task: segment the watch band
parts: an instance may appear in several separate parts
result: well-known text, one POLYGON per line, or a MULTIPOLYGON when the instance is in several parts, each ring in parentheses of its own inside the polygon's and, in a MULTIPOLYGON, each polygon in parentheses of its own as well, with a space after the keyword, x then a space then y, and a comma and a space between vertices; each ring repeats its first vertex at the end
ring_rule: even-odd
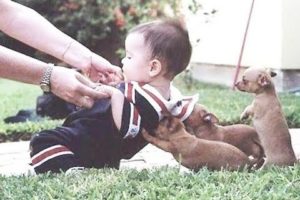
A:
POLYGON ((42 90, 45 92, 49 92, 51 91, 50 82, 51 75, 54 67, 54 64, 50 63, 48 63, 48 64, 41 79, 40 85, 42 90))

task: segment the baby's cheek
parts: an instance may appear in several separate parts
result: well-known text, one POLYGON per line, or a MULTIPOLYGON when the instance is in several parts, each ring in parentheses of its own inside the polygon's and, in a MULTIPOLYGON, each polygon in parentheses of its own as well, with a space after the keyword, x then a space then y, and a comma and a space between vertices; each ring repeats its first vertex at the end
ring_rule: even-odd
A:
POLYGON ((123 73, 124 81, 126 81, 124 82, 129 81, 126 75, 123 73))

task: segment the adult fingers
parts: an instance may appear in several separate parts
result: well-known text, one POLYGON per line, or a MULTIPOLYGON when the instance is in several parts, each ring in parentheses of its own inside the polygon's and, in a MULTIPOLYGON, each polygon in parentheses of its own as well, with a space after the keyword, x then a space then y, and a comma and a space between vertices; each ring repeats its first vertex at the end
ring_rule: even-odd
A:
POLYGON ((80 93, 82 96, 86 96, 93 99, 100 99, 109 97, 109 95, 100 91, 95 90, 94 88, 96 88, 97 84, 89 80, 85 77, 80 74, 76 74, 76 76, 77 80, 81 83, 83 83, 78 86, 79 87, 78 89, 80 93))
POLYGON ((96 85, 96 83, 92 82, 90 79, 83 75, 79 73, 76 73, 75 76, 78 81, 82 84, 91 88, 94 88, 96 85))
MULTIPOLYGON (((68 102, 72 103, 78 106, 85 105, 86 105, 85 100, 81 100, 83 96, 79 93, 78 89, 78 85, 82 84, 77 80, 76 75, 79 72, 76 72, 70 69, 62 67, 56 66, 53 70, 51 77, 51 89, 52 93, 68 102), (80 101, 84 101, 83 103, 80 101)), ((94 102, 89 103, 90 104, 94 102)))
POLYGON ((60 67, 55 67, 52 73, 51 78, 51 89, 54 94, 71 103, 75 104, 79 106, 90 108, 93 104, 95 99, 106 98, 108 95, 102 92, 96 91, 92 88, 95 88, 97 84, 91 81, 79 73, 75 71, 66 68, 60 67))

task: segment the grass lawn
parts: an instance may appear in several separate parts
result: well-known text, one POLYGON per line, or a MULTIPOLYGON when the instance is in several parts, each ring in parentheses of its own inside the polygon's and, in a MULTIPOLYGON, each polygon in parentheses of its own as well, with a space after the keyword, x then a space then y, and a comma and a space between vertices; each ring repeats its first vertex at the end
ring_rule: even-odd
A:
POLYGON ((5 117, 16 115, 19 110, 24 109, 35 109, 36 101, 37 96, 41 95, 42 93, 39 87, 33 86, 28 84, 24 84, 12 81, 0 79, 0 98, 1 96, 0 105, 0 142, 8 140, 13 140, 13 141, 21 139, 28 140, 33 133, 46 129, 54 127, 61 124, 62 120, 51 120, 47 119, 37 122, 30 122, 10 124, 6 124, 2 121, 5 117))
POLYGON ((295 167, 277 168, 253 172, 231 172, 221 171, 213 172, 206 169, 203 169, 196 173, 189 173, 187 174, 179 173, 178 169, 162 167, 157 169, 137 171, 135 170, 114 170, 110 169, 92 170, 87 170, 79 174, 73 175, 57 174, 59 175, 48 174, 31 177, 12 177, 6 178, 0 176, 0 195, 1 199, 89 199, 134 199, 138 200, 143 199, 170 199, 191 200, 196 199, 211 200, 209 199, 222 200, 296 200, 300 199, 300 166, 295 167))
MULTIPOLYGON (((196 173, 181 174, 178 169, 164 167, 151 170, 136 171, 136 170, 91 169, 75 175, 55 174, 48 174, 36 176, 0 177, 0 199, 119 199, 188 199, 219 199, 250 200, 255 199, 260 200, 293 200, 300 199, 300 164, 292 167, 279 168, 275 167, 270 169, 252 172, 245 172, 211 171, 203 169, 196 173)), ((15 115, 19 109, 34 108, 36 97, 41 94, 40 88, 5 80, 0 80, 0 94, 1 98, 0 105, 0 135, 3 141, 10 140, 29 139, 32 134, 43 129, 54 127, 61 124, 62 120, 53 121, 46 119, 40 122, 31 122, 9 125, 2 122, 5 117, 15 115)), ((193 94, 198 93, 200 97, 199 102, 205 105, 220 118, 221 124, 230 124, 239 122, 239 115, 252 99, 251 95, 231 90, 223 87, 204 84, 193 81, 188 86, 182 77, 174 81, 184 94, 193 94)), ((290 127, 300 127, 300 97, 290 94, 279 94, 290 127)))

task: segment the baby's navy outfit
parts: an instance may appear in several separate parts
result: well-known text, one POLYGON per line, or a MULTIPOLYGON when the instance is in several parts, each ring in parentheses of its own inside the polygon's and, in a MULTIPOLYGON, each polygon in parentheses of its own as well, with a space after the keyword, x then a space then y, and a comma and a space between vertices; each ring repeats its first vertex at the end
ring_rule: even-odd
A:
POLYGON ((31 163, 36 173, 55 172, 66 171, 71 168, 81 167, 88 168, 101 168, 106 167, 119 168, 120 159, 129 159, 144 147, 147 143, 142 136, 141 131, 144 128, 151 133, 158 125, 159 121, 165 116, 172 115, 184 121, 191 113, 195 104, 198 100, 198 96, 182 96, 178 90, 172 85, 170 89, 171 92, 169 100, 165 100, 155 88, 147 84, 143 84, 135 82, 120 83, 117 88, 124 93, 124 102, 122 113, 122 119, 120 131, 116 127, 112 115, 110 99, 104 99, 96 101, 93 107, 89 109, 84 109, 70 114, 62 125, 52 130, 44 130, 37 134, 32 138, 30 143, 31 153, 31 163))

